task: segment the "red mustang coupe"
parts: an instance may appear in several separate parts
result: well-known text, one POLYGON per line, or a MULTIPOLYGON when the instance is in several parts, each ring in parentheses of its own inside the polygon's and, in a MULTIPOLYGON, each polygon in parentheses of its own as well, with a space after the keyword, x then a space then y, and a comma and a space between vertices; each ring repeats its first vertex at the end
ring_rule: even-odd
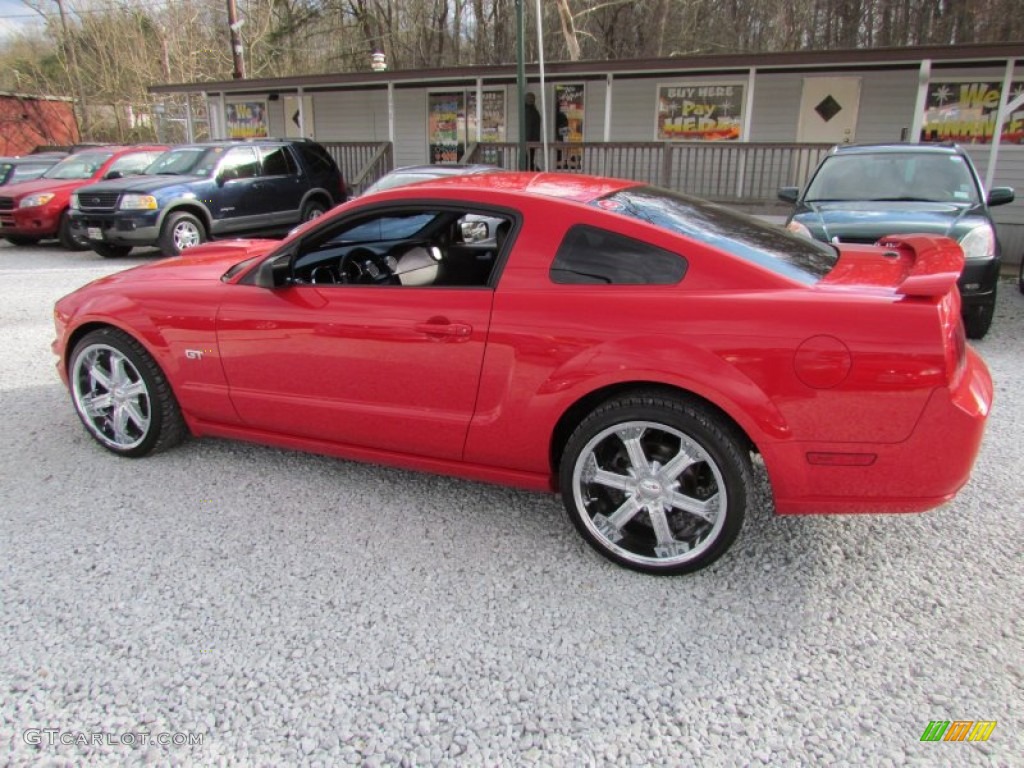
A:
POLYGON ((779 513, 921 511, 949 500, 968 479, 992 400, 992 383, 983 361, 965 343, 956 283, 964 259, 959 245, 946 238, 910 235, 887 239, 879 246, 822 244, 703 201, 633 182, 579 176, 498 173, 430 181, 349 202, 283 241, 253 240, 207 244, 182 256, 101 279, 58 301, 55 312, 58 366, 82 422, 101 446, 128 457, 170 448, 187 434, 229 437, 560 493, 574 525, 595 549, 623 566, 655 573, 678 573, 703 567, 724 553, 740 529, 746 507, 756 501, 751 454, 762 456, 779 513))

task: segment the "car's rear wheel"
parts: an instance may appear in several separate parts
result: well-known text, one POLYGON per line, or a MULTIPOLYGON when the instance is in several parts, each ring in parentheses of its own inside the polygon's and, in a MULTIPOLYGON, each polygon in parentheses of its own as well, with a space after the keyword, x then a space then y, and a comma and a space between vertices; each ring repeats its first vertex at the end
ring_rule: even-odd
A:
POLYGON ((5 239, 12 244, 18 246, 28 246, 35 245, 39 242, 39 238, 8 235, 5 239))
POLYGON ((172 447, 183 439, 186 430, 179 407, 167 379, 154 360, 138 342, 126 333, 112 328, 104 328, 87 333, 75 346, 69 361, 69 378, 73 402, 81 420, 94 439, 107 449, 122 456, 137 457, 172 447))
POLYGON ((132 246, 124 245, 117 245, 106 243, 100 243, 92 242, 90 244, 94 252, 105 258, 121 258, 126 256, 132 251, 132 246))
POLYGON ((995 290, 994 288, 992 301, 988 303, 975 305, 968 308, 964 315, 964 325, 967 338, 975 340, 982 339, 990 329, 993 320, 995 305, 995 290))
POLYGON ((317 200, 310 200, 303 207, 301 215, 301 219, 303 222, 312 220, 321 216, 327 212, 327 207, 321 202, 317 200))
POLYGON ((207 237, 205 227, 195 216, 185 212, 171 213, 165 221, 159 239, 158 244, 163 254, 169 256, 180 255, 183 251, 201 244, 206 241, 207 237))
POLYGON ((61 216, 58 229, 58 239, 62 247, 67 250, 74 251, 79 251, 86 250, 90 248, 88 241, 83 237, 76 235, 72 232, 70 216, 66 210, 61 216))
POLYGON ((710 564, 726 551, 738 534, 753 487, 750 457, 734 427, 706 406, 654 393, 640 393, 608 402, 593 411, 572 433, 561 458, 559 471, 561 496, 571 520, 587 542, 602 555, 630 569, 657 574, 675 574, 696 570, 710 564))

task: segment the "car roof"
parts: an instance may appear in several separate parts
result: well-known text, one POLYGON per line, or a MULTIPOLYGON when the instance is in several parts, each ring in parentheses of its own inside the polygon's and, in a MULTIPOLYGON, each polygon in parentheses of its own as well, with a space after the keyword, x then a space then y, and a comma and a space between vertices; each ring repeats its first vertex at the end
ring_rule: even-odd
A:
POLYGON ((628 188, 642 186, 641 182, 612 178, 563 173, 500 172, 438 177, 412 185, 392 188, 375 194, 382 196, 408 197, 421 195, 432 190, 453 190, 468 191, 475 190, 538 195, 586 203, 628 188))
POLYGON ((838 155, 873 154, 917 152, 950 155, 965 154, 959 145, 952 143, 943 143, 939 144, 929 143, 889 143, 887 144, 864 144, 838 145, 831 150, 831 154, 838 155))

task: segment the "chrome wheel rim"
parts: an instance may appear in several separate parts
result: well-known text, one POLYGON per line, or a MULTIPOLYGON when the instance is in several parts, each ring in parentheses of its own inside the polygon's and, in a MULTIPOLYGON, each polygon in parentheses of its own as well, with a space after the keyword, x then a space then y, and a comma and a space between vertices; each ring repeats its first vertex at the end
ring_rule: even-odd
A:
POLYGON ((194 223, 187 221, 182 221, 175 224, 172 235, 174 244, 177 250, 181 251, 195 246, 201 244, 201 234, 198 228, 194 223))
POLYGON ((117 349, 103 344, 94 344, 85 348, 75 359, 71 373, 73 397, 76 408, 91 433, 104 444, 114 449, 125 450, 137 447, 149 433, 152 415, 150 394, 141 374, 131 361, 117 349))
POLYGON ((308 212, 304 220, 306 221, 310 221, 320 217, 320 216, 324 215, 325 211, 317 206, 313 206, 308 212))
POLYGON ((728 497, 721 469, 706 450, 690 436, 665 424, 647 421, 631 421, 606 428, 591 439, 581 452, 574 466, 573 481, 574 502, 584 524, 604 548, 633 563, 650 566, 675 566, 701 557, 717 540, 726 520, 728 497))

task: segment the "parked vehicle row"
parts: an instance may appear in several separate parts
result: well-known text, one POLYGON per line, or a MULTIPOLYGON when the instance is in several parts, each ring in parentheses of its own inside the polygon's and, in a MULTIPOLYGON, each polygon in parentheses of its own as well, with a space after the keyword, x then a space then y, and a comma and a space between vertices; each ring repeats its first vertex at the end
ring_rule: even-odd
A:
POLYGON ((297 223, 317 217, 348 197, 342 174, 328 152, 318 143, 303 139, 257 139, 246 141, 215 141, 171 148, 166 146, 93 147, 74 153, 54 165, 35 179, 0 188, 0 236, 21 246, 56 237, 66 249, 79 250, 90 248, 106 258, 126 255, 134 246, 155 246, 169 256, 216 237, 266 233, 282 234, 297 223))

